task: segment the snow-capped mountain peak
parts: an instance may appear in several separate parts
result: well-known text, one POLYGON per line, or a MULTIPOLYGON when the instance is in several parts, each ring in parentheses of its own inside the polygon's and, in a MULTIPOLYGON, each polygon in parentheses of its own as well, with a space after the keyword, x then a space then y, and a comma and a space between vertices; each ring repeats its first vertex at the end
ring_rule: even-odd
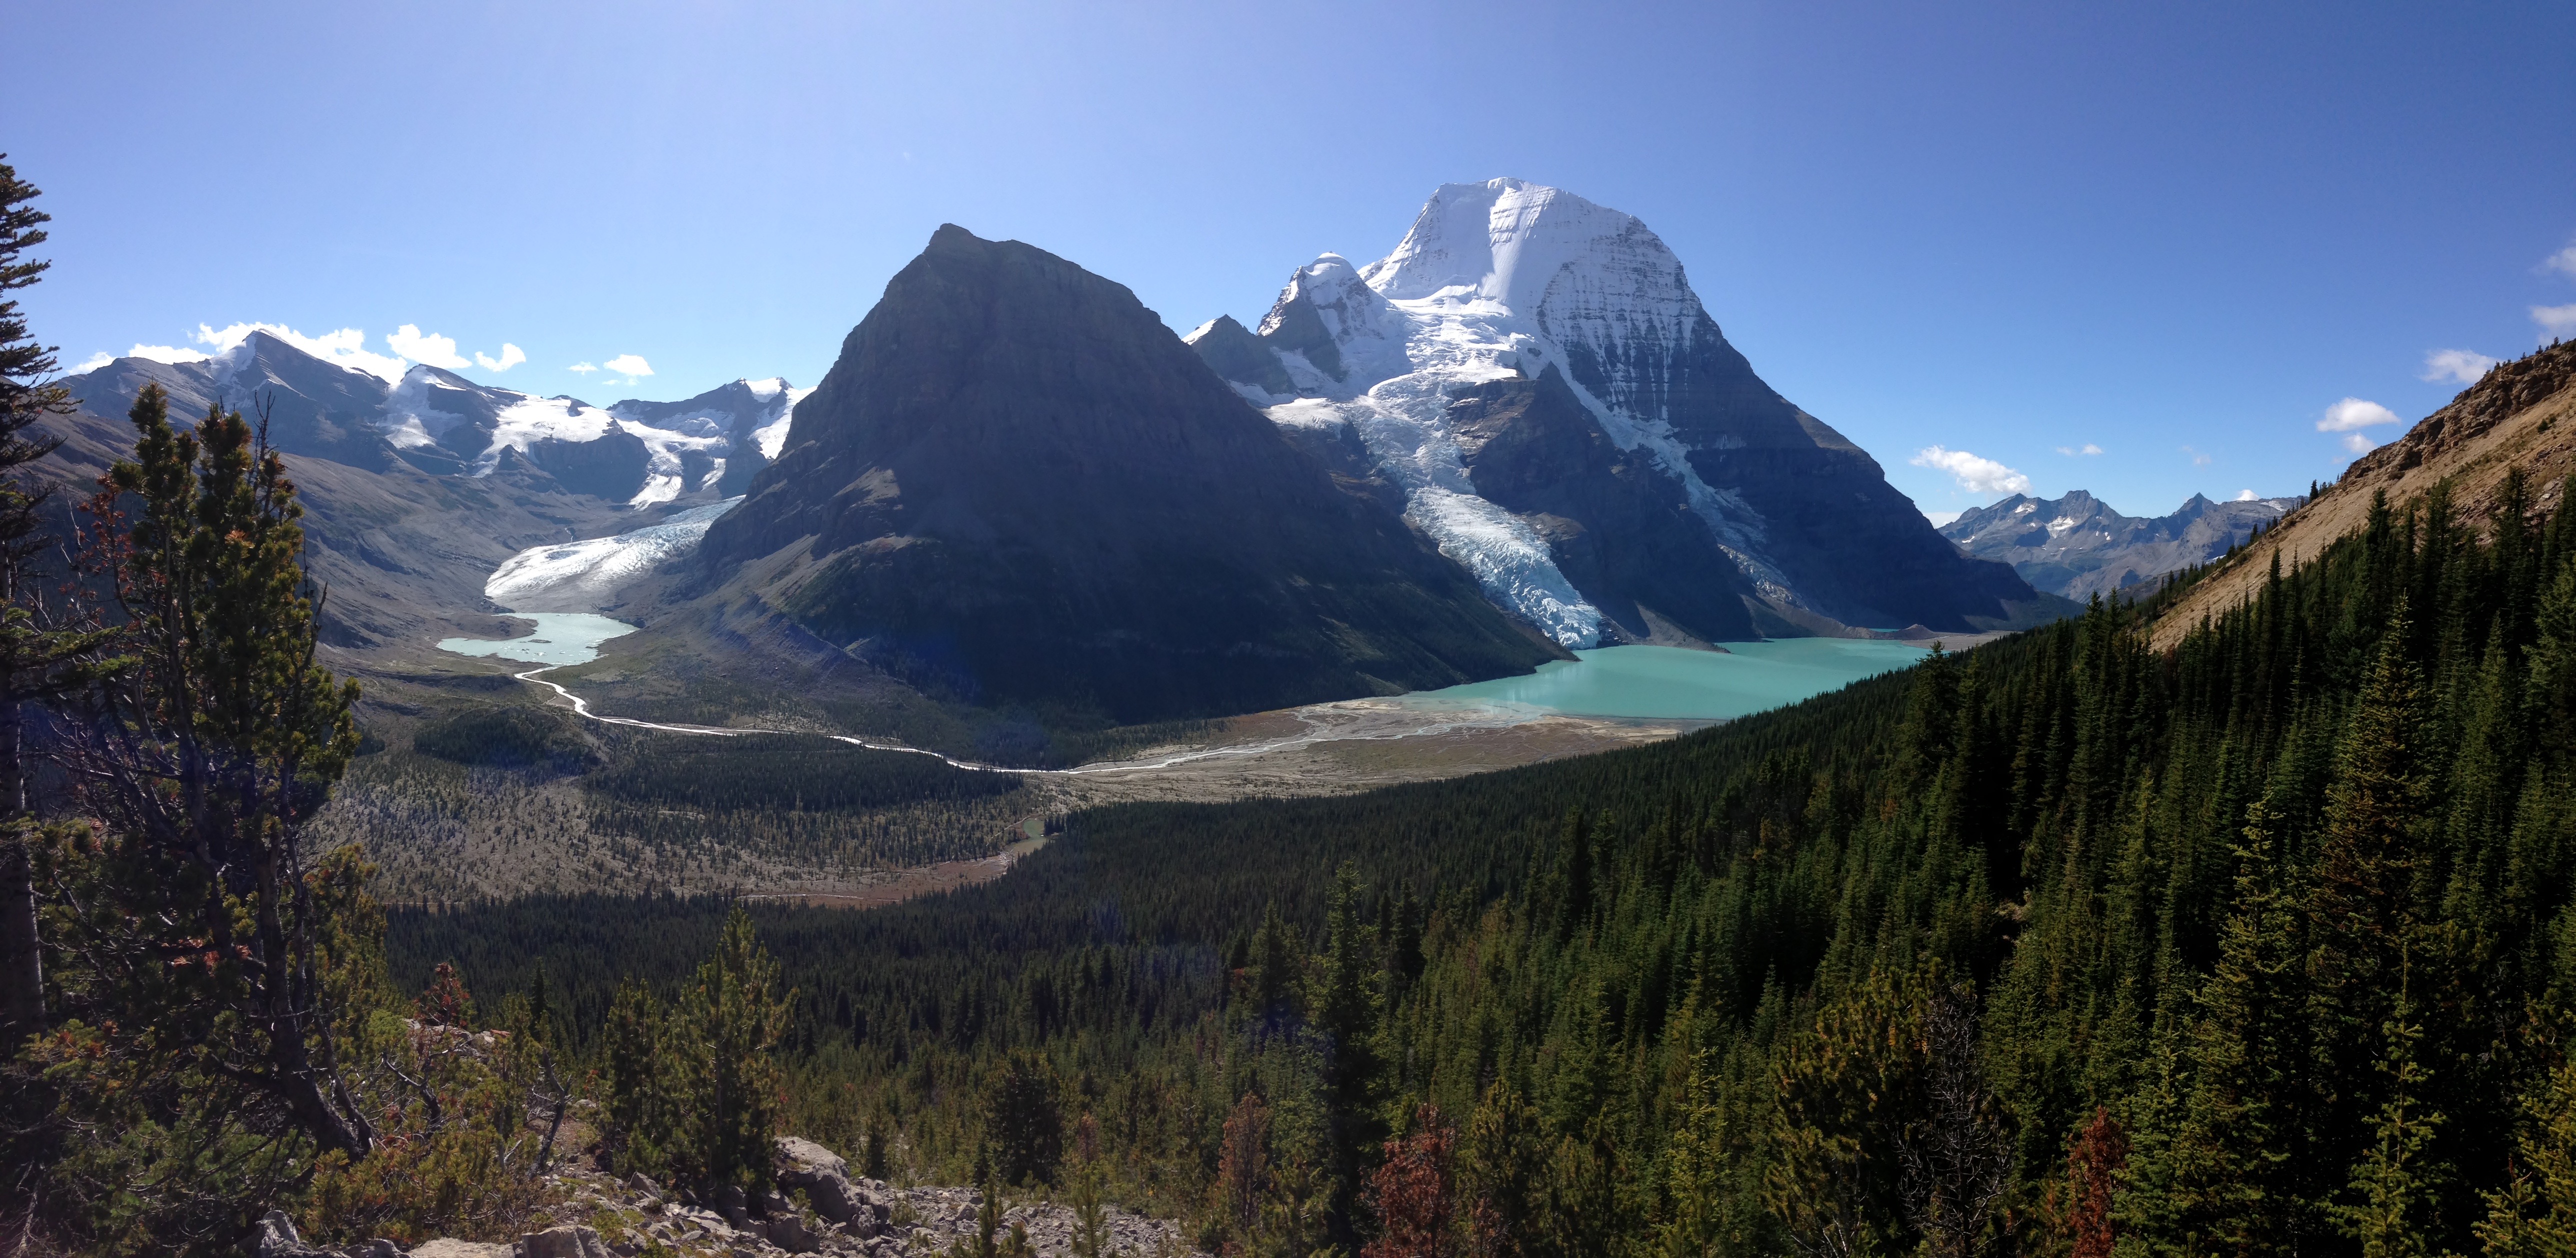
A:
MULTIPOLYGON (((1363 269, 1329 252, 1293 273, 1260 328, 1302 396, 1327 398, 1409 497, 1409 517, 1484 582, 1491 597, 1567 646, 1593 646, 1600 638, 1600 613, 1567 581, 1533 527, 1479 497, 1446 419, 1450 395, 1461 385, 1539 374, 1552 362, 1562 368, 1577 396, 1624 450, 1645 446, 1688 491, 1692 505, 1756 576, 1786 594, 1775 570, 1756 553, 1760 525, 1701 482, 1660 418, 1661 396, 1631 363, 1633 344, 1666 359, 1704 316, 1671 252, 1636 219, 1556 189, 1511 178, 1440 187, 1393 252, 1363 269)), ((1275 420, 1311 427, 1319 418, 1313 405, 1276 398, 1275 420)))
MULTIPOLYGON (((1474 465, 1489 435, 1461 446, 1452 411, 1464 405, 1491 425, 1496 389, 1516 380, 1568 400, 1619 453, 1637 456, 1672 489, 1706 536, 1667 542, 1710 555, 1716 579, 1741 579, 1794 624, 1822 616, 1857 624, 1960 623, 1965 605, 2002 618, 2005 603, 2034 596, 2006 570, 1948 573, 1961 559, 1890 486, 1868 455, 1764 385, 1718 330, 1670 249, 1637 218, 1549 186, 1508 178, 1438 188, 1392 253, 1360 269, 1329 253, 1293 273, 1260 327, 1257 342, 1277 356, 1278 371, 1248 355, 1248 339, 1213 322, 1191 339, 1209 362, 1284 427, 1316 434, 1339 422, 1364 445, 1375 470, 1406 492, 1407 518, 1482 581, 1490 598, 1567 646, 1592 646, 1603 632, 1600 608, 1564 575, 1560 543, 1540 532, 1565 526, 1535 487, 1510 511, 1479 490, 1474 465), (1885 554, 1855 565, 1834 560, 1860 534, 1882 537, 1885 554), (1893 556, 1910 565, 1896 585, 1858 575, 1893 556)), ((1742 632, 1716 605, 1702 605, 1713 632, 1742 632)), ((1617 496, 1602 477, 1646 475, 1596 466, 1596 491, 1617 496)), ((1645 614, 1630 606, 1622 632, 1639 639, 1645 614)))

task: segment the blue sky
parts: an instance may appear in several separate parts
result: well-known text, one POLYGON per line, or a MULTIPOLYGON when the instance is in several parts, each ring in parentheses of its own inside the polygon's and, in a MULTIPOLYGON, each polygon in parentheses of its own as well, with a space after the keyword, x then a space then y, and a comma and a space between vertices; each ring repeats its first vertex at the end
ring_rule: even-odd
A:
POLYGON ((2355 441, 2386 441, 2460 388, 2427 365, 2440 350, 2509 358, 2576 327, 2575 6, 2527 5, 1082 5, 41 5, 7 3, 11 43, 45 52, 18 64, 0 144, 52 213, 54 273, 25 302, 68 366, 139 343, 187 347, 200 326, 278 323, 312 336, 358 328, 368 352, 467 363, 465 375, 538 393, 679 398, 741 375, 814 383, 885 284, 943 221, 1036 244, 1127 284, 1178 330, 1220 313, 1257 318, 1290 270, 1325 249, 1368 260, 1392 248, 1433 186, 1508 174, 1557 185, 1641 217, 1677 251, 1715 317, 1774 387, 1865 446, 1927 511, 1989 502, 2013 473, 2043 494, 2088 487, 2128 513, 2165 512, 2191 493, 2293 492, 2341 470, 2355 441))

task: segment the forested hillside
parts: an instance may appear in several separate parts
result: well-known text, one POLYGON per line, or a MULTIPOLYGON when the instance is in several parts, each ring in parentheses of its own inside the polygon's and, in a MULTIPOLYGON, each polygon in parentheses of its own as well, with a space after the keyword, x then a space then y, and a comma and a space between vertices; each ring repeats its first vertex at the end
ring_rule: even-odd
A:
MULTIPOLYGON (((1049 1179, 1069 1141, 1096 1141, 1133 1198, 1191 1212, 1204 1240, 1278 1254, 1375 1242, 1378 1253, 1809 1252, 2560 1253, 2576 1231, 2576 1073, 2563 1052, 2575 1019, 2576 512, 2538 513, 2517 481, 2482 532, 2435 494, 2418 510, 2375 509, 2366 527, 2160 654, 2138 629, 2161 606, 2095 608, 2087 617, 1672 744, 1508 773, 1340 799, 1096 810, 1002 882, 873 914, 764 909, 754 919, 795 989, 791 1109, 798 1125, 918 1175, 1049 1179)), ((392 920, 398 981, 447 958, 487 991, 529 985, 540 959, 573 1029, 595 1036, 620 973, 668 986, 713 944, 723 905, 571 898, 392 920)))

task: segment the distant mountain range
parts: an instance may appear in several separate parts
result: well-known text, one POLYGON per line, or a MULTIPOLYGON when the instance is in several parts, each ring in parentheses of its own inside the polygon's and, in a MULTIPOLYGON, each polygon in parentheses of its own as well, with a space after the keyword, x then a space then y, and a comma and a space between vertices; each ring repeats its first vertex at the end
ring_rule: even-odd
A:
POLYGON ((616 534, 735 496, 784 440, 799 391, 778 380, 737 381, 681 402, 622 401, 604 409, 567 397, 548 398, 482 385, 438 368, 414 365, 395 381, 330 362, 262 331, 210 359, 175 364, 128 356, 63 380, 83 412, 62 422, 64 471, 83 483, 132 449, 125 413, 146 383, 168 392, 173 420, 194 422, 213 404, 267 415, 269 440, 289 458, 306 506, 310 566, 331 588, 324 618, 325 642, 351 651, 418 650, 451 633, 504 636, 510 631, 484 590, 493 571, 525 548, 616 534))
POLYGON ((71 469, 91 473, 130 445, 122 414, 145 383, 160 383, 186 418, 215 403, 265 413, 305 492, 313 569, 331 585, 325 639, 357 668, 429 660, 439 636, 505 634, 498 610, 606 611, 646 627, 614 649, 650 667, 592 669, 585 683, 652 688, 695 721, 783 694, 805 719, 849 725, 898 707, 916 734, 968 708, 1018 729, 1201 716, 1498 677, 1594 644, 1714 642, 1919 625, 1946 632, 2035 624, 2071 606, 1942 538, 1853 444, 1764 385, 1692 293, 1677 258, 1639 221, 1550 187, 1500 180, 1440 188, 1392 254, 1363 268, 1330 254, 1296 270, 1256 330, 1222 318, 1181 339, 1120 285, 1038 249, 946 227, 888 287, 815 391, 745 379, 677 403, 534 397, 420 365, 391 380, 332 363, 263 333, 201 362, 122 358, 67 380, 85 411, 64 426, 71 469))
POLYGON ((2151 518, 2125 517, 2085 491, 2075 490, 2055 500, 2018 495, 1965 513, 1938 531, 1973 556, 2009 564, 2036 589, 2081 601, 2097 594, 2108 595, 2217 558, 2260 528, 2268 528, 2307 500, 2302 496, 2218 502, 2196 494, 2170 515, 2151 518))

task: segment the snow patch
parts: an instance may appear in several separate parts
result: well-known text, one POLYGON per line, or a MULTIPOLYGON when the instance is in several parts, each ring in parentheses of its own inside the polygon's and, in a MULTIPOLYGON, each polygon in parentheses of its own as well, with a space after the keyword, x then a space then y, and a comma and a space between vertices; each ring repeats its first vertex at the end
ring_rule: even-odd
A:
POLYGON ((429 400, 431 379, 424 370, 405 373, 390 392, 379 424, 390 443, 400 448, 415 448, 435 445, 438 439, 465 420, 462 416, 437 409, 429 400))
POLYGON ((471 474, 477 477, 489 476, 497 465, 501 451, 512 448, 527 456, 535 444, 548 440, 581 443, 595 441, 606 435, 615 422, 610 413, 568 397, 539 398, 521 394, 497 415, 489 444, 472 465, 471 474))
POLYGON ((755 430, 754 439, 764 458, 775 461, 783 450, 791 428, 793 412, 797 404, 815 390, 810 387, 803 389, 784 389, 786 401, 776 417, 755 430))

